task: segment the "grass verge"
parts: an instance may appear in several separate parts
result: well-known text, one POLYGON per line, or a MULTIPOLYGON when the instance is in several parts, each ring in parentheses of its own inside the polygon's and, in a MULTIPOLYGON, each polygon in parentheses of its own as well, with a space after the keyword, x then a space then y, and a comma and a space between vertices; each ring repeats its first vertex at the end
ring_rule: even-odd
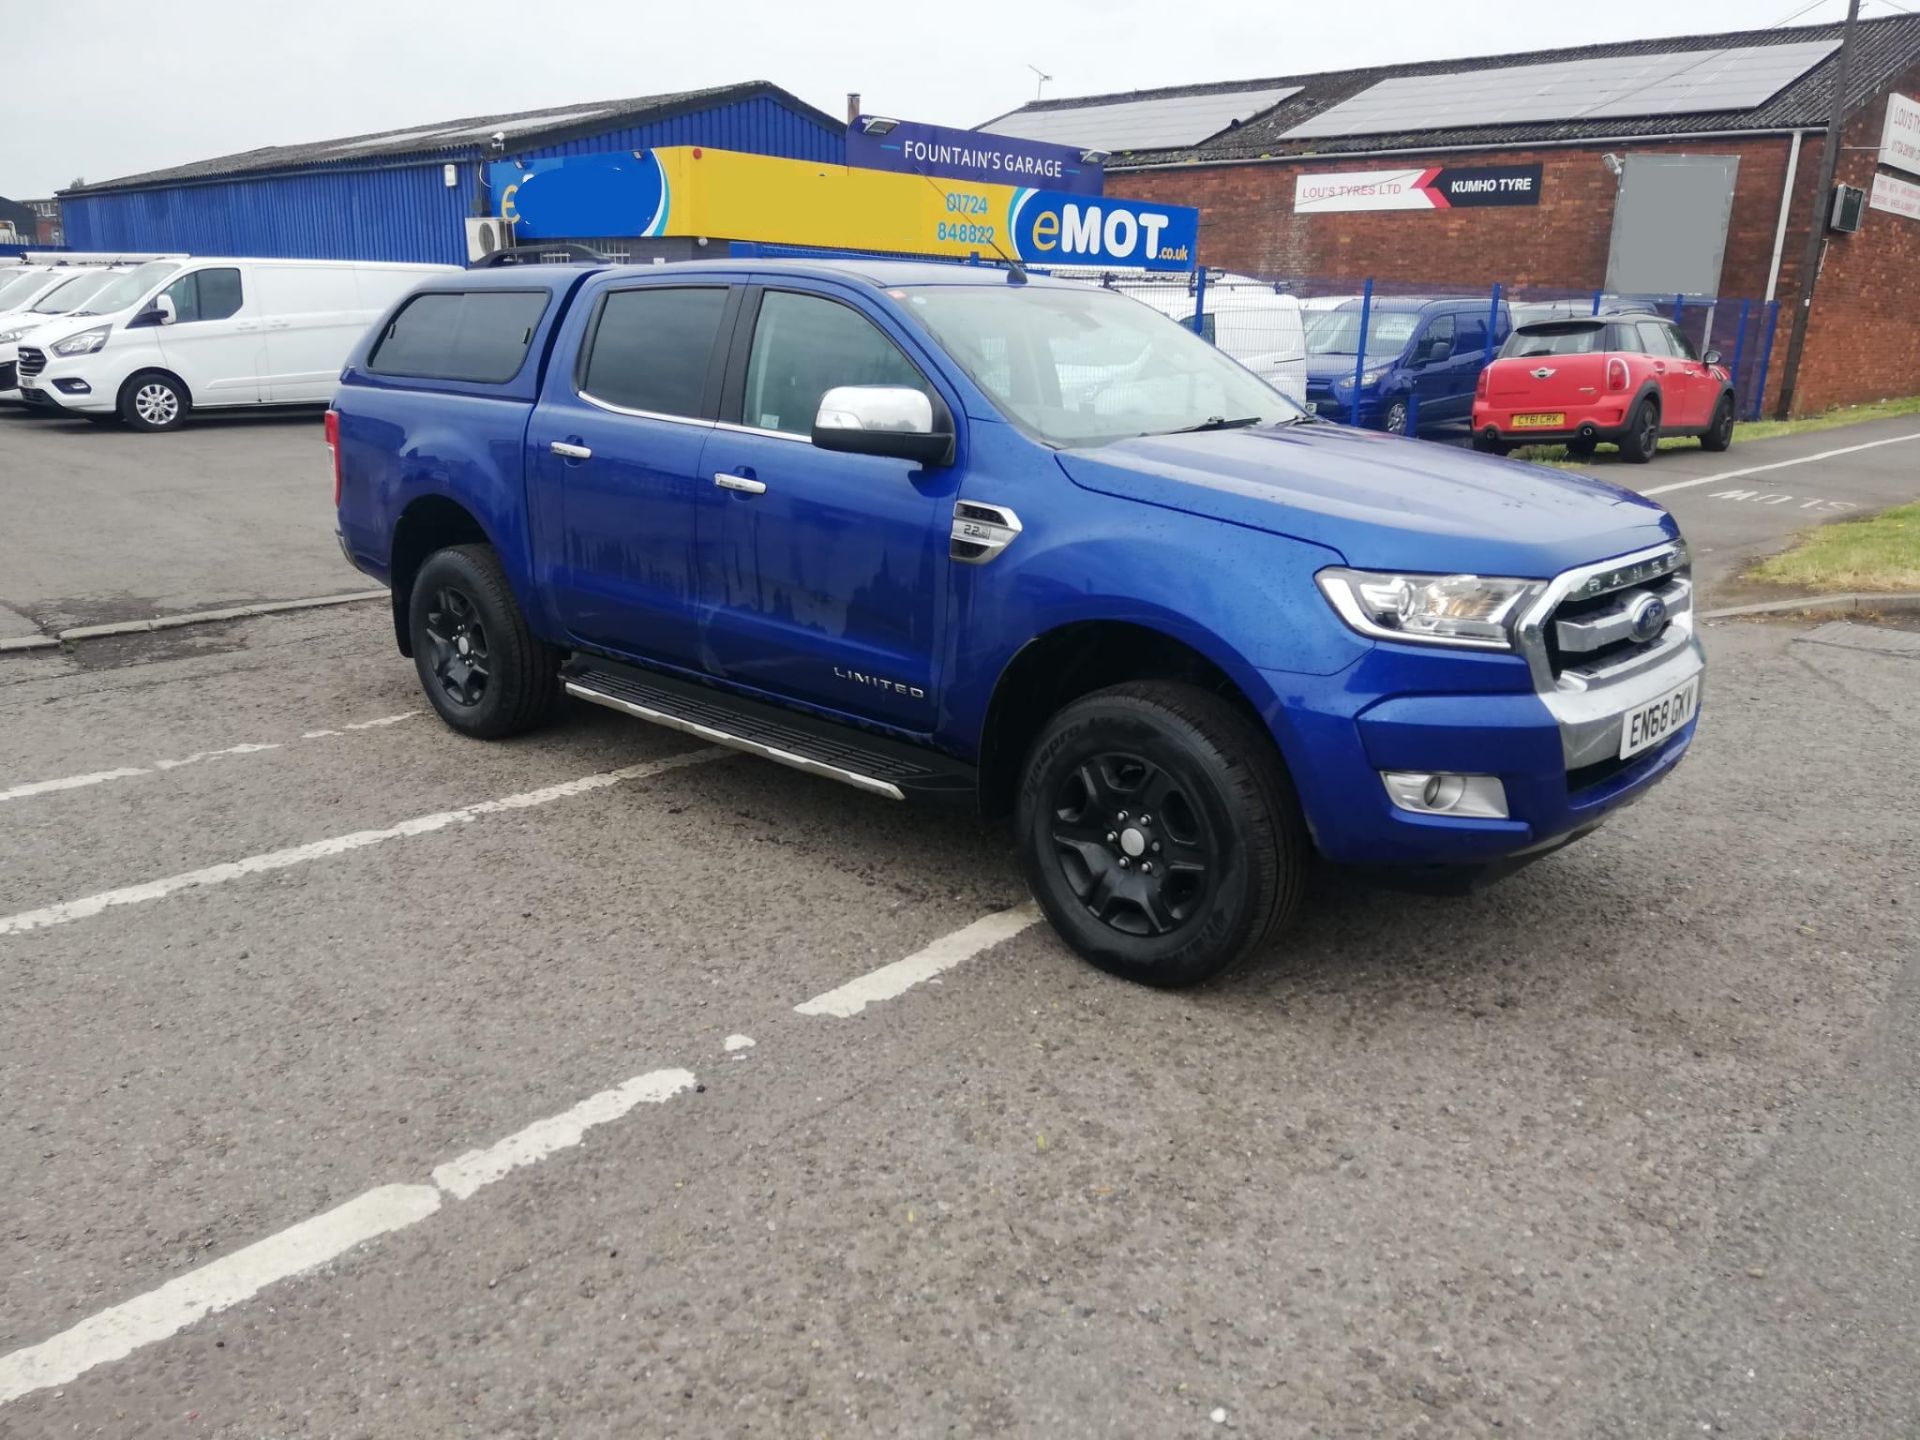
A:
POLYGON ((1864 519, 1831 523, 1808 533, 1793 549, 1762 561, 1749 572, 1749 579, 1810 590, 1816 593, 1866 591, 1920 591, 1920 503, 1913 503, 1864 519))
MULTIPOLYGON (((1856 406, 1838 408, 1817 415, 1786 421, 1761 420, 1737 423, 1733 436, 1734 445, 1750 441, 1833 429, 1876 420, 1920 414, 1920 396, 1909 396, 1856 406)), ((1543 445, 1515 449, 1513 457, 1538 463, 1587 464, 1588 460, 1572 457, 1564 445, 1543 445)), ((1661 450, 1698 448, 1698 441, 1693 438, 1672 437, 1659 442, 1661 450)))

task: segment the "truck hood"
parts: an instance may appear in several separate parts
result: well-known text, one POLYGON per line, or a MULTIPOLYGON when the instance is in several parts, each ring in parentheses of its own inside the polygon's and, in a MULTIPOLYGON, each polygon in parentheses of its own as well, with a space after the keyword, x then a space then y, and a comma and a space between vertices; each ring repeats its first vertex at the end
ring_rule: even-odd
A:
POLYGON ((1279 427, 1143 437, 1097 448, 1059 452, 1058 460, 1071 480, 1086 490, 1297 538, 1333 549, 1356 567, 1413 572, 1493 574, 1535 579, 1660 543, 1679 532, 1663 508, 1629 491, 1594 479, 1436 444, 1318 422, 1279 427))

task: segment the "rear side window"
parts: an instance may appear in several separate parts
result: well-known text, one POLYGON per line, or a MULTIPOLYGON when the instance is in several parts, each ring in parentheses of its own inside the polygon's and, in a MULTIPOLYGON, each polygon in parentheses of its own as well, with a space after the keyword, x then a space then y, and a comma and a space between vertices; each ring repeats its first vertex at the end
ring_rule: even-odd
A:
POLYGON ((230 318, 242 307, 243 295, 240 270, 233 268, 218 268, 192 272, 175 281, 163 293, 173 304, 176 323, 192 323, 230 318))
POLYGON ((414 297, 388 324, 367 362, 370 372, 397 376, 498 384, 510 380, 519 372, 548 300, 547 291, 431 292, 414 297))
POLYGON ((1635 325, 1643 352, 1657 356, 1672 356, 1678 353, 1674 347, 1667 327, 1659 321, 1640 321, 1635 325))
POLYGON ((700 418, 708 370, 728 292, 724 287, 652 286, 608 293, 603 300, 580 376, 581 393, 610 405, 667 416, 700 418))
POLYGON ((1593 353, 1603 349, 1605 326, 1589 323, 1550 323, 1530 326, 1515 332, 1510 336, 1500 352, 1502 357, 1564 356, 1593 353))

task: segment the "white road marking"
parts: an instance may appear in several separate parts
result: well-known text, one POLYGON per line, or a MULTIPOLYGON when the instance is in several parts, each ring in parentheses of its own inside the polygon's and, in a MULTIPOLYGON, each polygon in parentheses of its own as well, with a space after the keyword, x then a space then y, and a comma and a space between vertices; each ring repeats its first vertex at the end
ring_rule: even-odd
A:
MULTIPOLYGON (((357 1246, 423 1221, 441 1210, 443 1194, 465 1202, 487 1185, 581 1143, 587 1130, 621 1118, 641 1104, 660 1104, 697 1087, 693 1072, 673 1067, 646 1073, 432 1169, 429 1184, 383 1185, 82 1321, 46 1341, 0 1357, 0 1406, 39 1390, 70 1383, 100 1365, 125 1358, 265 1289, 337 1259, 357 1246)), ((277 868, 402 835, 423 833, 485 814, 523 808, 732 754, 725 749, 706 749, 581 779, 287 851, 0 921, 0 933, 57 923, 106 908, 261 869, 277 868)), ((1032 902, 979 919, 913 954, 794 1008, 801 1014, 848 1016, 910 989, 1023 932, 1041 918, 1032 902)), ((742 1052, 756 1043, 738 1032, 722 1041, 727 1052, 742 1052)))
POLYGON ((872 1004, 892 998, 1023 932, 1041 918, 1038 906, 1032 902, 987 916, 934 942, 914 954, 873 971, 795 1007, 799 1014, 851 1017, 872 1004))
POLYGON ((430 1185, 379 1186, 339 1206, 196 1269, 149 1292, 98 1313, 42 1343, 0 1357, 0 1405, 40 1389, 68 1383, 97 1366, 124 1358, 139 1348, 170 1336, 208 1315, 236 1305, 274 1283, 320 1266, 366 1241, 405 1228, 437 1212, 442 1193, 430 1185))
POLYGON ((1910 434, 1886 438, 1792 459, 1722 472, 1712 475, 1654 487, 1638 492, 1644 496, 1649 497, 1832 458, 1887 445, 1920 439, 1920 431, 1910 434))
POLYGON ((196 1269, 149 1292, 99 1312, 46 1341, 0 1357, 0 1406, 38 1390, 71 1382, 97 1366, 125 1358, 141 1347, 166 1339, 211 1314, 243 1302, 274 1283, 313 1270, 361 1244, 425 1220, 440 1210, 444 1193, 462 1201, 517 1168, 537 1163, 580 1142, 586 1129, 617 1119, 641 1103, 661 1103, 695 1087, 696 1077, 685 1069, 663 1069, 638 1076, 611 1090, 601 1092, 558 1115, 537 1122, 485 1149, 471 1151, 432 1170, 432 1184, 393 1184, 374 1188, 343 1204, 196 1269))
POLYGON ((594 1095, 558 1115, 542 1119, 488 1147, 470 1151, 433 1169, 431 1177, 435 1186, 462 1201, 516 1169, 542 1161, 558 1151, 579 1144, 587 1129, 619 1118, 641 1103, 661 1103, 695 1087, 695 1075, 684 1069, 663 1069, 638 1076, 615 1088, 594 1095))
POLYGON ((493 814, 536 807, 631 780, 647 778, 679 768, 729 757, 733 752, 715 747, 703 749, 596 774, 534 790, 410 819, 381 829, 354 832, 88 896, 0 918, 0 936, 23 933, 90 917, 111 908, 161 899, 184 890, 208 887, 252 875, 283 869, 397 839, 429 833, 493 814))
MULTIPOLYGON (((183 758, 157 760, 146 766, 127 767, 22 784, 0 791, 0 803, 43 794, 88 787, 116 780, 164 772, 222 757, 254 754, 285 748, 282 742, 246 743, 220 749, 196 752, 183 758)), ((304 733, 298 738, 308 740, 394 725, 423 712, 411 711, 344 725, 339 730, 323 729, 304 733)))

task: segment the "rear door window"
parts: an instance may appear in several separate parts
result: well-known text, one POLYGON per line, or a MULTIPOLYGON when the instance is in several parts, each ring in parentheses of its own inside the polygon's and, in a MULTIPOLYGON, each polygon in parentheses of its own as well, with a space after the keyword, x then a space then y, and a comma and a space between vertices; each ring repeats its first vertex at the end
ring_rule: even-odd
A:
POLYGON ((502 384, 518 374, 549 299, 546 291, 488 290, 471 292, 431 292, 414 297, 388 324, 368 360, 369 371, 405 377, 502 384))
POLYGON ((655 285, 606 293, 592 329, 578 376, 578 388, 585 397, 617 408, 670 417, 707 418, 703 413, 708 375, 729 291, 723 286, 693 287, 655 285))
POLYGON ((1636 326, 1643 351, 1648 354, 1661 357, 1671 357, 1677 355, 1672 343, 1668 327, 1659 321, 1639 321, 1636 326))

